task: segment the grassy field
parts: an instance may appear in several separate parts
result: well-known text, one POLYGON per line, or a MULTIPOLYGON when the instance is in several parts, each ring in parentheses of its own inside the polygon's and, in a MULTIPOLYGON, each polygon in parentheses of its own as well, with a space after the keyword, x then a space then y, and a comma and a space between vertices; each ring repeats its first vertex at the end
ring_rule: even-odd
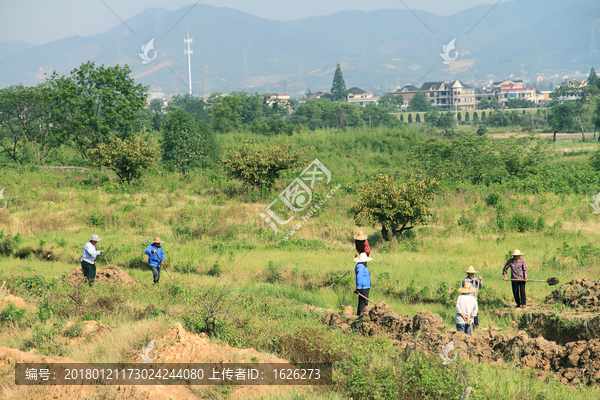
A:
MULTIPOLYGON (((228 180, 215 171, 184 175, 154 172, 131 186, 118 184, 111 175, 101 171, 54 171, 46 168, 4 167, 0 173, 7 209, 0 213, 0 280, 5 280, 12 293, 36 304, 42 311, 12 321, 0 313, 0 345, 64 356, 83 361, 106 362, 125 361, 150 339, 179 321, 192 333, 206 330, 198 300, 211 301, 223 294, 223 306, 236 317, 221 320, 214 340, 236 347, 251 347, 295 361, 318 356, 335 362, 342 378, 329 390, 293 398, 378 398, 362 393, 348 370, 366 361, 374 369, 391 366, 407 373, 388 339, 366 338, 327 330, 319 321, 323 313, 310 309, 306 305, 335 310, 346 304, 356 305, 353 277, 355 251, 352 236, 359 230, 348 211, 356 197, 350 189, 341 190, 285 244, 258 216, 294 177, 293 173, 285 174, 271 193, 265 195, 228 180), (102 236, 99 248, 106 251, 98 266, 106 261, 122 268, 142 286, 113 288, 99 283, 93 291, 84 286, 77 292, 86 307, 78 307, 66 296, 76 291, 62 277, 78 265, 82 248, 93 232, 102 236), (77 347, 63 347, 55 331, 68 321, 81 321, 90 317, 113 327, 110 344, 98 337, 77 347), (162 237, 173 284, 163 272, 160 285, 153 287, 151 270, 143 266, 143 251, 154 236, 162 237), (300 338, 319 350, 314 353, 300 353, 292 338, 300 338), (35 279, 38 286, 27 285, 35 279)), ((515 247, 526 253, 530 279, 559 278, 562 283, 578 277, 600 279, 600 219, 589 204, 594 193, 522 193, 500 186, 447 186, 443 194, 435 199, 432 222, 388 244, 374 227, 363 227, 373 250, 371 299, 386 301, 395 312, 412 315, 423 309, 438 313, 449 327, 454 327, 456 289, 470 264, 483 276, 480 323, 484 327, 491 323, 505 331, 511 330, 511 318, 498 319, 490 310, 508 310, 513 306, 510 284, 501 280, 502 267, 515 247), (511 228, 501 227, 505 218, 509 225, 523 216, 528 223, 511 228), (493 192, 498 200, 492 204, 487 200, 493 192)), ((347 184, 367 181, 374 173, 401 171, 411 147, 435 134, 424 127, 401 131, 317 131, 288 138, 296 147, 315 147, 308 151, 308 159, 317 158, 331 170, 333 183, 347 184)), ((476 389, 475 399, 535 398, 540 399, 587 399, 599 396, 595 388, 569 388, 554 382, 543 382, 527 370, 515 370, 513 365, 466 364, 456 365, 453 374, 463 368, 476 389)), ((555 149, 559 156, 551 162, 575 166, 585 163, 598 144, 562 141, 555 149)), ((536 307, 552 289, 544 283, 527 285, 529 303, 536 307)), ((222 146, 234 145, 247 137, 241 133, 222 136, 222 146)), ((434 359, 422 368, 436 369, 434 359)), ((405 392, 401 398, 419 398, 405 392)), ((372 378, 375 386, 386 381, 372 378)))

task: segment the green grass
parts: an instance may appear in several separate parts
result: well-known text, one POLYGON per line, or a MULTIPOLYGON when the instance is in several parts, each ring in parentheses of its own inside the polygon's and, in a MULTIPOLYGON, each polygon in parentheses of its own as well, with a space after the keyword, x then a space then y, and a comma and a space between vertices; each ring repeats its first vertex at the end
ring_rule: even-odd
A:
MULTIPOLYGON (((329 399, 348 398, 361 383, 344 372, 357 368, 356 354, 363 355, 369 368, 363 373, 383 389, 395 382, 409 366, 398 361, 399 352, 387 339, 362 337, 328 330, 320 323, 321 313, 306 308, 306 304, 338 311, 345 304, 355 305, 353 274, 355 250, 351 235, 359 229, 347 211, 355 200, 351 190, 339 190, 324 210, 294 235, 295 240, 285 244, 257 217, 296 176, 285 173, 268 197, 211 171, 182 175, 153 172, 131 186, 118 184, 106 172, 61 172, 38 168, 1 167, 0 182, 5 182, 8 208, 0 214, 0 250, 10 236, 12 249, 23 257, 0 255, 0 281, 6 280, 11 292, 43 308, 44 313, 27 311, 19 317, 13 309, 1 311, 10 318, 0 324, 0 345, 66 356, 83 361, 123 362, 147 342, 147 335, 159 335, 179 320, 191 331, 203 331, 202 307, 197 300, 210 301, 224 290, 225 306, 236 318, 225 317, 218 323, 215 341, 285 356, 299 356, 281 344, 295 336, 310 349, 312 337, 322 338, 318 348, 338 355, 341 378, 337 385, 323 392, 288 392, 288 399, 316 398, 329 399), (107 251, 99 260, 99 268, 107 261, 122 268, 142 285, 138 287, 114 287, 100 283, 93 291, 82 285, 79 293, 61 279, 64 274, 78 266, 82 247, 93 232, 103 237, 98 247, 107 251), (70 320, 77 324, 65 335, 76 337, 82 320, 93 318, 111 326, 111 347, 101 339, 91 339, 76 347, 63 346, 57 329, 70 320), (143 251, 154 236, 162 237, 173 284, 164 272, 159 286, 152 286, 152 272, 143 264, 143 251), (67 295, 77 296, 84 306, 77 306, 67 295), (391 374, 387 368, 395 367, 400 375, 391 374), (332 280, 339 282, 329 289, 332 280)), ((508 332, 515 315, 500 320, 491 310, 512 307, 510 284, 501 280, 502 268, 510 252, 516 248, 524 252, 531 279, 559 278, 562 283, 580 277, 599 279, 600 221, 589 205, 591 193, 570 192, 556 195, 553 190, 523 191, 498 184, 492 187, 448 184, 445 195, 435 199, 432 222, 394 243, 384 243, 374 227, 360 227, 369 235, 374 259, 369 265, 373 282, 370 297, 375 301, 385 300, 397 313, 413 315, 424 309, 438 313, 450 329, 454 326, 453 294, 438 302, 438 288, 457 288, 470 264, 485 278, 482 300, 480 323, 484 328, 490 323, 508 332), (499 228, 500 213, 509 221, 518 214, 536 222, 521 229, 508 223, 499 228), (497 201, 485 202, 492 192, 497 201)), ((318 158, 329 168, 336 183, 363 182, 376 172, 402 172, 409 148, 434 134, 425 128, 411 128, 405 131, 331 130, 302 133, 288 138, 296 146, 314 146, 307 158, 318 158)), ((545 384, 526 371, 514 370, 508 365, 468 365, 478 399, 533 398, 556 399, 568 396, 577 399, 596 397, 588 388, 570 389, 551 380, 545 384)), ((531 283, 527 287, 530 304, 541 303, 553 288, 543 283, 531 283)), ((582 166, 591 152, 562 158, 552 161, 558 165, 582 166)), ((225 134, 223 142, 239 143, 247 134, 225 134)), ((572 149, 597 148, 597 143, 572 144, 572 149)), ((218 399, 219 392, 205 393, 218 399)))

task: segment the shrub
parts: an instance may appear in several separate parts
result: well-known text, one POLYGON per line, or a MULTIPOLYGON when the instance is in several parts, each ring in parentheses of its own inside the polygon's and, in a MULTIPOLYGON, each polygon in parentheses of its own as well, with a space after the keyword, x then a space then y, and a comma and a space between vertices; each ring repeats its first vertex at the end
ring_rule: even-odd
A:
POLYGON ((81 321, 77 321, 67 328, 64 333, 64 336, 71 339, 79 337, 82 335, 84 326, 82 322, 81 321))
POLYGON ((300 363, 316 363, 333 364, 339 360, 340 354, 338 350, 334 348, 331 342, 324 331, 316 328, 301 328, 300 330, 283 336, 275 341, 275 348, 281 355, 293 364, 300 363))
POLYGON ((25 248, 16 249, 18 250, 14 251, 14 257, 21 259, 23 259, 27 258, 36 251, 31 247, 23 247, 25 248))
POLYGON ((13 303, 9 303, 0 313, 0 323, 19 323, 23 318, 26 312, 26 308, 17 308, 13 303))
POLYGON ((114 171, 120 180, 129 184, 134 180, 140 178, 145 170, 153 168, 154 163, 158 157, 159 153, 149 141, 144 138, 139 134, 135 134, 123 141, 119 138, 111 139, 106 143, 101 144, 96 148, 91 150, 89 157, 90 161, 95 168, 105 167, 114 171))
POLYGON ((435 356, 428 357, 420 354, 409 359, 405 364, 402 373, 402 384, 401 392, 414 398, 423 399, 459 399, 464 391, 465 387, 459 383, 461 377, 466 378, 466 372, 465 368, 458 360, 447 365, 441 365, 440 359, 435 356))
POLYGON ((491 206, 495 206, 501 203, 501 195, 493 192, 494 193, 491 193, 486 196, 485 201, 486 205, 491 206))
POLYGON ((221 275, 222 269, 221 271, 221 267, 218 262, 215 262, 211 268, 209 269, 207 273, 208 275, 217 277, 221 275))
POLYGON ((269 261, 267 268, 265 280, 269 283, 276 283, 280 281, 281 280, 281 276, 280 267, 273 262, 274 261, 269 261))
POLYGON ((535 230, 536 226, 535 219, 531 216, 522 214, 519 212, 515 212, 510 221, 513 229, 519 232, 523 232, 535 230))

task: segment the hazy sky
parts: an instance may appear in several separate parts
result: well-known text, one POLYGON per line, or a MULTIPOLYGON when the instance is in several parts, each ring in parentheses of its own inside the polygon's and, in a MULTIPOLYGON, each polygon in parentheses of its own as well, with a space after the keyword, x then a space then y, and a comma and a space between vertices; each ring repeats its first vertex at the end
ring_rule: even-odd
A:
MULTIPOLYGON (((119 19, 111 12, 109 8, 123 20, 133 17, 147 8, 158 7, 175 10, 197 1, 194 0, 0 0, 0 41, 21 40, 35 44, 40 44, 75 35, 88 36, 103 32, 120 23, 119 19)), ((276 20, 293 20, 307 17, 327 15, 340 11, 349 10, 371 11, 381 9, 406 9, 404 3, 413 10, 423 10, 442 15, 449 15, 476 5, 493 5, 498 0, 327 0, 201 0, 201 4, 234 8, 264 18, 276 20)))

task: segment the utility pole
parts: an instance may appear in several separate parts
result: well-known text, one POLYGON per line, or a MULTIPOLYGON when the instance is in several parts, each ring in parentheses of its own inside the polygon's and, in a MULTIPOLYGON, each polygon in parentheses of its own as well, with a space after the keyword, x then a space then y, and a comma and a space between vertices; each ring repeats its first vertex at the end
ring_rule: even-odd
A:
POLYGON ((205 67, 204 86, 204 95, 206 96, 210 96, 210 92, 209 73, 209 68, 207 64, 205 67))
POLYGON ((242 79, 243 81, 244 91, 247 91, 248 84, 249 78, 248 73, 247 54, 246 50, 244 50, 244 58, 243 75, 242 79))
POLYGON ((193 54, 193 49, 190 49, 190 45, 193 41, 194 40, 189 38, 189 30, 187 34, 187 39, 184 38, 184 44, 187 44, 187 50, 184 50, 184 54, 188 55, 188 60, 189 88, 189 94, 192 95, 192 88, 191 67, 191 54, 193 54))

